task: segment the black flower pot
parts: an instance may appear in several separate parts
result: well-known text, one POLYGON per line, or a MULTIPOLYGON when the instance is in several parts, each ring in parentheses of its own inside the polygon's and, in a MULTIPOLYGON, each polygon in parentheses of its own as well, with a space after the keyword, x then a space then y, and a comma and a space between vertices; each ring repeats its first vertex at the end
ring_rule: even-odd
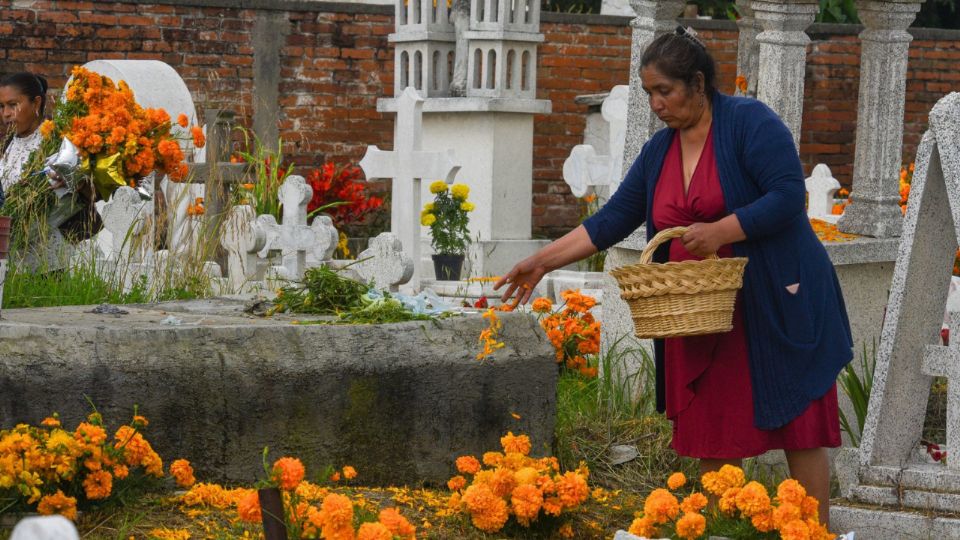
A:
POLYGON ((465 257, 463 254, 433 254, 432 258, 434 265, 436 279, 444 281, 459 281, 461 276, 462 268, 465 257))

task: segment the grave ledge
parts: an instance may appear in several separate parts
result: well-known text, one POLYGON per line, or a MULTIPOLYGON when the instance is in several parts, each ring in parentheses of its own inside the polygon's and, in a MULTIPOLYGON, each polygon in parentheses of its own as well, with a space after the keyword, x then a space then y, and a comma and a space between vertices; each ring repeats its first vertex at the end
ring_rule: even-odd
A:
POLYGON ((900 538, 934 539, 941 540, 960 540, 960 520, 955 516, 939 515, 931 512, 925 513, 854 506, 844 499, 831 504, 830 512, 831 528, 835 531, 855 531, 857 540, 886 540, 900 538))
MULTIPOLYGON (((423 105, 423 113, 486 112, 520 113, 529 114, 549 114, 553 108, 550 100, 503 98, 462 97, 460 98, 425 98, 423 105)), ((382 98, 377 100, 377 112, 396 113, 398 109, 398 98, 382 98)))
POLYGON ((476 361, 477 337, 488 323, 479 316, 379 325, 293 325, 292 321, 318 318, 286 315, 265 319, 242 315, 242 300, 210 300, 145 306, 120 306, 128 315, 89 314, 92 306, 4 310, 0 322, 0 427, 23 422, 35 424, 56 410, 67 425, 75 425, 89 413, 89 397, 113 429, 131 416, 135 403, 151 422, 146 435, 164 459, 189 458, 200 475, 215 481, 249 482, 257 478, 260 454, 266 445, 274 456, 296 455, 311 469, 350 464, 356 467, 368 485, 441 484, 451 476, 455 457, 496 449, 504 432, 528 433, 537 456, 550 453, 555 414, 557 370, 552 349, 532 315, 504 312, 500 338, 506 346, 485 362, 476 361), (160 323, 172 314, 180 324, 160 323))

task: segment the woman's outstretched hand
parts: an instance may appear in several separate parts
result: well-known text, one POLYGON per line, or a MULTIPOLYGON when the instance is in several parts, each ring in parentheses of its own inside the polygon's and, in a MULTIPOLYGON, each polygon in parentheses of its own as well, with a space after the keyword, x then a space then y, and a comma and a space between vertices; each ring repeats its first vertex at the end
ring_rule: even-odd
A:
POLYGON ((498 291, 503 285, 508 285, 501 298, 502 302, 506 303, 514 297, 513 305, 526 304, 529 300, 536 286, 541 280, 548 270, 539 260, 538 256, 534 255, 525 259, 516 265, 506 274, 497 281, 493 288, 498 291))

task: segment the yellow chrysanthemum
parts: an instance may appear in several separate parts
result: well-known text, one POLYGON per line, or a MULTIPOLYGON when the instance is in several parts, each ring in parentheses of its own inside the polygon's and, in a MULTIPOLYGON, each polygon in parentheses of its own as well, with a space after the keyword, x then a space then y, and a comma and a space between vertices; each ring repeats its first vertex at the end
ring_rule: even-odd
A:
POLYGON ((436 218, 435 214, 429 213, 421 216, 421 224, 424 226, 431 226, 436 222, 436 218))
POLYGON ((447 191, 448 186, 443 180, 438 180, 430 184, 430 191, 434 194, 438 194, 447 191))
POLYGON ((435 207, 435 203, 431 202, 425 204, 423 208, 422 213, 431 213, 434 211, 435 207))
POLYGON ((475 206, 474 203, 468 202, 463 202, 460 206, 461 210, 465 211, 466 212, 471 212, 475 210, 475 206))
POLYGON ((469 187, 465 184, 461 184, 457 183, 459 184, 454 184, 451 188, 451 194, 453 198, 461 201, 465 201, 469 194, 469 187))

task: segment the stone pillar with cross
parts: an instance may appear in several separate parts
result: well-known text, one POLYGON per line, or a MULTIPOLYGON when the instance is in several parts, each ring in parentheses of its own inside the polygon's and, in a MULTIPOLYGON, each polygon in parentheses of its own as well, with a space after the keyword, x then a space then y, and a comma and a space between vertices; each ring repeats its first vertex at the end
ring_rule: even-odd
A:
POLYGON ((843 495, 855 504, 834 506, 831 510, 831 525, 837 529, 855 530, 866 538, 960 538, 960 519, 953 517, 921 517, 905 520, 893 520, 879 506, 956 514, 960 511, 960 423, 960 339, 960 314, 951 314, 952 344, 948 347, 938 345, 956 251, 960 242, 960 92, 943 97, 930 112, 930 129, 925 133, 918 148, 915 171, 886 312, 860 448, 843 450, 838 458, 837 468, 843 495), (918 459, 918 444, 922 436, 932 375, 948 377, 947 416, 948 467, 930 464, 918 459))
POLYGON ((422 207, 421 184, 423 179, 431 180, 440 179, 451 184, 460 168, 452 150, 430 151, 422 149, 422 118, 424 101, 413 88, 408 87, 397 101, 397 116, 394 133, 394 151, 384 151, 371 145, 359 164, 369 180, 380 179, 392 179, 391 196, 391 230, 400 240, 404 249, 414 262, 414 273, 409 284, 412 289, 419 289, 421 272, 420 255, 420 212, 422 207))

